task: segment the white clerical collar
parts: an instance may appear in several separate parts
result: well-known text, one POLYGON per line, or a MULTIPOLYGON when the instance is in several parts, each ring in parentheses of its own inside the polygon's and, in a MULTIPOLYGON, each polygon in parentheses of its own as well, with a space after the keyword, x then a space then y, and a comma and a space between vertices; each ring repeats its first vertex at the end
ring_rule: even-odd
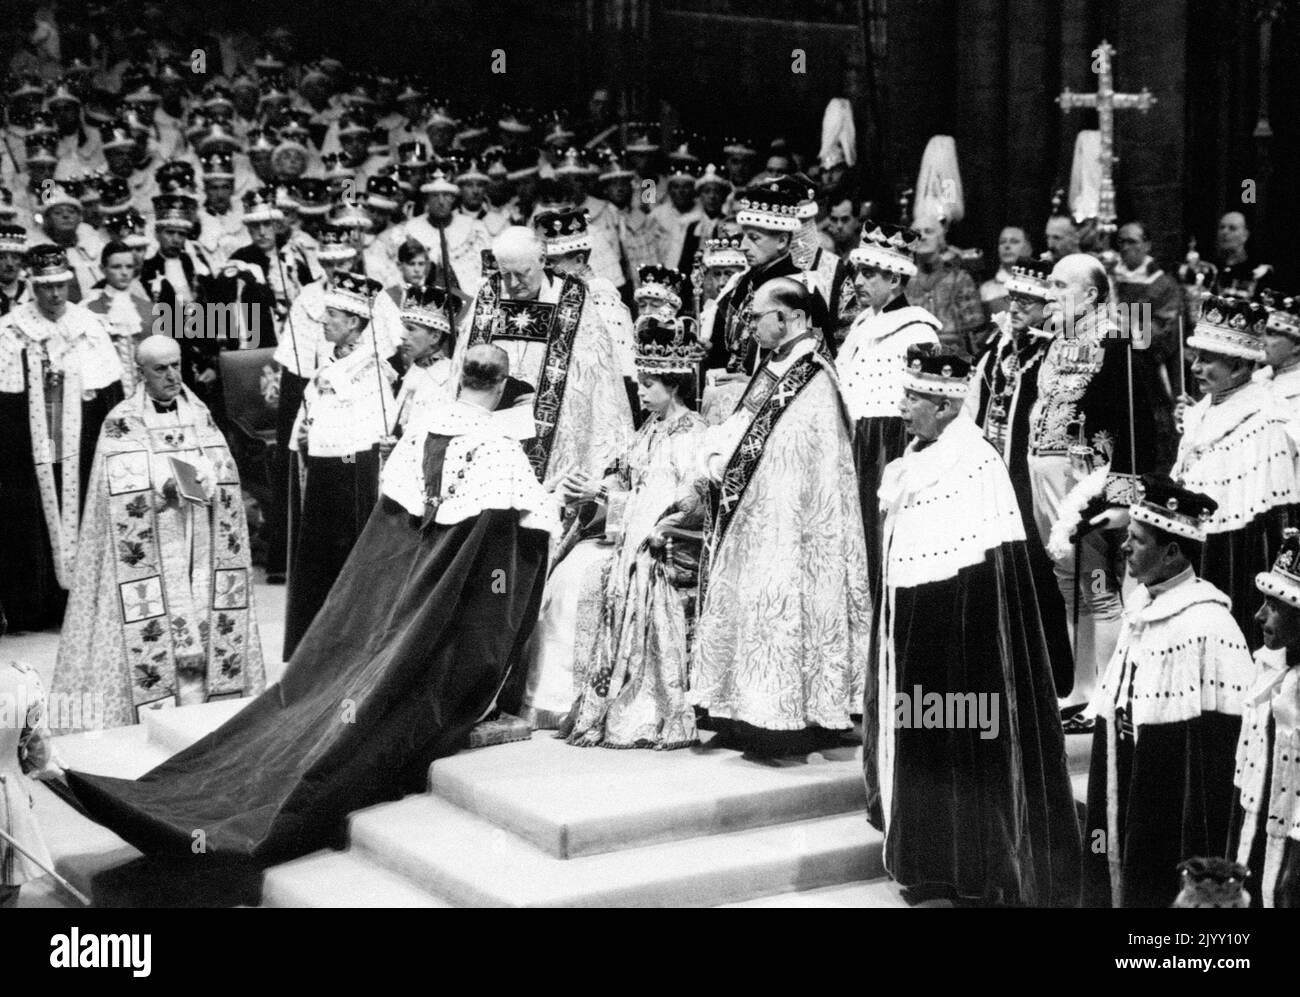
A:
POLYGON ((790 351, 780 360, 771 359, 768 363, 768 368, 770 372, 778 377, 782 376, 798 359, 814 351, 817 347, 817 339, 816 335, 804 337, 795 342, 790 351))

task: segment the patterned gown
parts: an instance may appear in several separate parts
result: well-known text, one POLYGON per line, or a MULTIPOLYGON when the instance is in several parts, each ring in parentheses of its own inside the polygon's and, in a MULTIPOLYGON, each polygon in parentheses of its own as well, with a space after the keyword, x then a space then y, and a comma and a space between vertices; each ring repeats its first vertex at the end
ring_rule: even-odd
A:
POLYGON ((653 556, 644 541, 662 513, 694 479, 698 445, 706 424, 700 416, 690 411, 669 422, 656 417, 642 425, 626 457, 614 469, 623 487, 630 489, 622 541, 605 560, 601 573, 604 583, 592 639, 575 646, 574 676, 582 680, 579 706, 570 742, 582 746, 675 748, 690 746, 698 741, 692 707, 686 701, 688 662, 688 619, 695 591, 675 588, 665 576, 664 563, 653 556))
POLYGON ((527 714, 538 727, 554 726, 582 697, 574 735, 575 743, 625 747, 640 746, 676 747, 695 740, 692 710, 685 703, 685 611, 642 546, 663 512, 686 490, 696 474, 696 450, 706 424, 695 412, 688 412, 669 422, 651 418, 639 429, 626 453, 616 461, 605 481, 612 491, 628 490, 621 541, 615 546, 603 546, 598 538, 582 539, 556 562, 529 652, 531 667, 525 701, 527 714))

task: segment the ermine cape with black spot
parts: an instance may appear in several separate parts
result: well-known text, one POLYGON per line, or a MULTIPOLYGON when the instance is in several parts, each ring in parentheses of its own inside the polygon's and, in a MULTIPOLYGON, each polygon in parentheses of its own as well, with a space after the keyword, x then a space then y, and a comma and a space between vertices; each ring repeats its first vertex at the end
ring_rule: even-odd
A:
POLYGON ((1196 856, 1226 856, 1232 810, 1234 764, 1244 696, 1255 670, 1242 633, 1229 610, 1229 600, 1217 587, 1188 573, 1187 578, 1153 595, 1141 585, 1127 599, 1118 643, 1089 709, 1098 715, 1089 774, 1083 897, 1084 906, 1168 907, 1180 891, 1178 863, 1196 856))
POLYGON ((490 709, 535 623, 545 579, 554 502, 539 486, 517 441, 489 428, 496 420, 484 410, 431 426, 411 444, 417 466, 401 464, 385 475, 384 492, 331 591, 278 682, 219 729, 134 782, 69 772, 69 783, 90 814, 144 852, 192 856, 196 830, 202 830, 207 853, 256 865, 282 861, 345 840, 347 813, 427 787, 429 763, 463 748, 473 726, 490 709))
POLYGON ((884 857, 887 870, 903 886, 935 885, 953 896, 1009 905, 1072 906, 1077 901, 1080 843, 1050 662, 1037 608, 1022 519, 1004 463, 967 416, 961 414, 929 445, 910 444, 902 457, 886 466, 878 498, 884 515, 881 607, 869 655, 864 716, 864 758, 870 820, 886 834, 884 857))

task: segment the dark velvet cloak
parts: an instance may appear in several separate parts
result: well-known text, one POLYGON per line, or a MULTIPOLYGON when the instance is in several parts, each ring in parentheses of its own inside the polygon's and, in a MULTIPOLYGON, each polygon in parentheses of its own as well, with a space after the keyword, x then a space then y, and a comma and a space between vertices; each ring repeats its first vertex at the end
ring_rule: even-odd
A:
MULTIPOLYGON (((892 803, 885 848, 885 866, 899 884, 994 904, 1074 907, 1078 897, 1079 830, 1050 663, 1037 611, 1029 558, 1023 541, 1010 541, 986 552, 983 562, 961 569, 955 577, 895 591, 892 627, 897 673, 896 692, 996 694, 1000 719, 996 737, 985 739, 974 723, 964 729, 900 727, 896 730, 892 803)), ((878 829, 884 825, 876 745, 880 735, 877 708, 880 642, 873 641, 868 665, 864 736, 869 818, 878 829)))
POLYGON ((305 636, 280 681, 219 729, 134 782, 69 772, 70 785, 92 816, 146 853, 189 856, 196 828, 204 831, 208 853, 266 866, 340 841, 345 816, 355 810, 422 788, 430 762, 461 749, 472 726, 488 710, 536 621, 547 563, 547 533, 521 529, 517 510, 489 510, 455 525, 427 527, 386 498, 374 510, 367 528, 317 619, 305 636), (500 569, 509 582, 502 593, 500 569))
POLYGON ((1231 612, 1246 639, 1248 648, 1253 652, 1262 646, 1262 633, 1254 617, 1264 599, 1254 584, 1257 573, 1267 571, 1272 567, 1281 544, 1283 529, 1297 521, 1294 506, 1277 506, 1259 515, 1238 529, 1209 535, 1203 546, 1198 575, 1218 588, 1232 600, 1231 612))
POLYGON ((379 496, 380 461, 377 448, 355 454, 352 462, 334 458, 312 457, 301 452, 290 463, 290 472, 295 474, 299 462, 305 463, 306 473, 300 504, 296 502, 296 481, 290 487, 290 501, 294 503, 290 552, 283 656, 286 661, 293 656, 299 643, 324 603, 366 525, 379 496))
POLYGON ((902 456, 909 440, 906 424, 900 416, 860 418, 855 425, 853 449, 868 559, 868 574, 873 601, 877 597, 880 587, 883 554, 882 545, 883 514, 880 509, 878 494, 885 466, 892 461, 902 456))
MULTIPOLYGON (((1247 860, 1250 876, 1248 883, 1251 907, 1263 908, 1266 853, 1268 841, 1269 808, 1267 804, 1261 806, 1256 814, 1250 815, 1241 805, 1241 792, 1237 789, 1234 793, 1233 815, 1230 845, 1227 855, 1230 859, 1238 855, 1238 848, 1248 821, 1253 820, 1255 824, 1250 853, 1247 860)), ((1300 908, 1300 842, 1288 836, 1284 841, 1281 862, 1272 886, 1274 908, 1300 908)), ((1276 733, 1275 721, 1270 712, 1267 725, 1267 740, 1264 755, 1266 766, 1263 782, 1265 786, 1273 786, 1273 762, 1276 733)))
MULTIPOLYGON (((58 582, 33 459, 27 392, 0 392, 0 524, 0 598, 11 632, 40 630, 57 625, 62 619, 67 595, 58 582)), ((90 401, 82 401, 79 462, 79 502, 84 502, 100 430, 106 414, 123 399, 120 382, 95 392, 90 401)), ((60 489, 60 467, 55 467, 56 489, 60 489)), ((24 355, 24 384, 27 377, 26 359, 24 355)))
MULTIPOLYGON (((1178 864, 1191 857, 1227 856, 1233 809, 1235 752, 1242 718, 1215 712, 1206 712, 1188 721, 1139 726, 1136 740, 1117 740, 1117 823, 1122 907, 1169 907, 1181 889, 1178 864)), ((1083 905, 1091 907, 1113 906, 1107 845, 1107 720, 1097 717, 1089 775, 1083 873, 1083 905)))

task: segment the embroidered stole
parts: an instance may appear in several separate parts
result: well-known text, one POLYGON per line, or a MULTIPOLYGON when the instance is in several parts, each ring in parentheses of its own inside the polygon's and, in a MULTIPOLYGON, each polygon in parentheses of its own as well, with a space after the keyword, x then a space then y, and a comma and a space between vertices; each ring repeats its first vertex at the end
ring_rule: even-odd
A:
POLYGON ((747 488, 756 473, 768 441, 781 417, 822 367, 822 362, 814 352, 805 354, 793 362, 790 368, 778 379, 772 376, 766 364, 753 378, 737 408, 746 407, 755 413, 730 458, 717 491, 716 503, 701 558, 698 605, 702 607, 711 563, 747 488))
MULTIPOLYGON (((115 578, 122 627, 123 655, 129 669, 133 706, 137 710, 176 696, 176 658, 204 656, 208 698, 244 694, 251 625, 248 537, 238 473, 224 439, 206 414, 187 404, 187 423, 149 427, 140 408, 105 422, 100 442, 115 578), (215 469, 213 500, 209 506, 188 506, 189 529, 181 509, 155 510, 154 457, 170 455, 189 460, 202 453, 215 469)), ((147 405, 143 391, 136 396, 147 405)))
POLYGON ((483 281, 477 296, 469 344, 473 346, 499 339, 546 342, 546 350, 538 380, 533 412, 538 434, 524 445, 524 449, 539 481, 544 481, 567 385, 574 344, 587 291, 581 280, 565 277, 558 303, 500 300, 500 274, 495 274, 483 281))
POLYGON ((74 575, 80 513, 80 441, 82 417, 82 395, 79 365, 62 372, 61 420, 57 462, 51 438, 46 399, 46 371, 51 368, 41 344, 30 341, 23 353, 24 372, 27 389, 29 427, 36 477, 58 582, 65 590, 70 589, 74 575), (61 480, 56 484, 54 470, 56 461, 61 467, 61 480))

